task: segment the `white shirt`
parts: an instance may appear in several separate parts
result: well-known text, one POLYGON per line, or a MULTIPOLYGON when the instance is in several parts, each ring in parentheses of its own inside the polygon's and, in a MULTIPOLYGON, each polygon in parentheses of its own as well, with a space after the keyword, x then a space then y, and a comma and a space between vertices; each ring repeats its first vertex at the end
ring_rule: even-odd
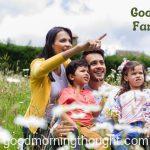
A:
POLYGON ((48 121, 50 121, 53 114, 52 115, 52 110, 56 105, 57 100, 59 97, 60 93, 62 90, 63 89, 67 87, 68 87, 68 81, 66 75, 65 69, 63 65, 61 65, 61 74, 60 76, 58 75, 54 72, 52 72, 52 75, 55 80, 54 82, 51 82, 51 90, 50 101, 47 106, 45 113, 45 117, 46 117, 48 121))

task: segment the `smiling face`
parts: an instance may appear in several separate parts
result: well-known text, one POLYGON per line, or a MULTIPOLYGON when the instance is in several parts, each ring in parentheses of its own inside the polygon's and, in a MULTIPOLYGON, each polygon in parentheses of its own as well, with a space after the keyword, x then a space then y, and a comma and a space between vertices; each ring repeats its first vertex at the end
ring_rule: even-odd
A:
POLYGON ((135 66, 133 70, 130 69, 128 72, 127 76, 124 76, 124 80, 128 82, 131 89, 140 89, 141 87, 144 83, 144 74, 142 65, 137 65, 139 66, 135 66))
POLYGON ((90 67, 89 66, 90 80, 98 82, 99 81, 103 81, 106 73, 106 68, 105 63, 103 58, 100 54, 96 53, 90 53, 92 54, 88 54, 85 58, 90 67))
POLYGON ((55 54, 57 54, 67 50, 71 48, 72 46, 71 42, 71 38, 68 33, 64 31, 61 31, 57 33, 54 43, 52 46, 55 52, 55 54))
POLYGON ((70 75, 70 79, 72 80, 74 85, 80 85, 82 87, 89 82, 90 76, 89 74, 88 67, 83 66, 79 66, 79 68, 78 66, 74 74, 75 75, 70 75))

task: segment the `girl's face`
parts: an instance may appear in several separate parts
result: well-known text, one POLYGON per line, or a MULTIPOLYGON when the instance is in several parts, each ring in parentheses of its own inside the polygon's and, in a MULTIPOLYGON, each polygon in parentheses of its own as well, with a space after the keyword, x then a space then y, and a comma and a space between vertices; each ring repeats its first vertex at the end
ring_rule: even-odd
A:
POLYGON ((144 74, 142 65, 139 65, 133 68, 135 69, 133 70, 130 69, 128 72, 127 76, 124 77, 124 80, 128 82, 130 86, 131 89, 140 89, 141 87, 144 83, 144 74))
POLYGON ((54 43, 52 46, 56 54, 60 53, 69 49, 72 47, 71 40, 71 39, 68 33, 64 31, 61 31, 57 33, 54 43))

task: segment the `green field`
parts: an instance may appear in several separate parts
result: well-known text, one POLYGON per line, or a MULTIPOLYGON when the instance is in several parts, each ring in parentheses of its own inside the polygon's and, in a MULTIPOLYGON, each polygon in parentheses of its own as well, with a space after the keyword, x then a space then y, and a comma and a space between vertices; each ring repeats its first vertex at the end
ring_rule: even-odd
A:
POLYGON ((20 82, 19 83, 9 82, 7 80, 8 77, 1 74, 0 72, 0 126, 1 126, 9 131, 12 136, 15 140, 11 141, 13 145, 10 145, 9 148, 4 148, 4 145, 0 145, 0 150, 8 149, 11 150, 16 150, 17 148, 16 140, 17 140, 22 137, 22 127, 14 124, 14 118, 19 114, 23 116, 28 106, 30 97, 29 84, 28 79, 18 75, 13 75, 13 78, 16 78, 20 80, 20 82))
MULTIPOLYGON (((9 131, 13 138, 10 145, 6 149, 7 145, 4 145, 0 144, 0 150, 8 149, 11 150, 16 150, 18 145, 17 146, 17 141, 18 139, 23 137, 22 132, 22 127, 14 124, 14 118, 18 115, 24 115, 24 114, 26 111, 30 101, 29 78, 28 80, 28 77, 23 77, 20 75, 9 75, 9 77, 13 77, 15 79, 19 79, 20 82, 17 83, 8 81, 8 76, 5 75, 5 77, 0 71, 0 126, 1 126, 9 131)), ((108 75, 106 81, 112 84, 118 84, 119 82, 118 83, 119 76, 117 77, 118 79, 114 79, 114 74, 117 73, 113 70, 109 76, 108 75)), ((150 81, 148 84, 147 82, 147 87, 150 88, 150 81)))

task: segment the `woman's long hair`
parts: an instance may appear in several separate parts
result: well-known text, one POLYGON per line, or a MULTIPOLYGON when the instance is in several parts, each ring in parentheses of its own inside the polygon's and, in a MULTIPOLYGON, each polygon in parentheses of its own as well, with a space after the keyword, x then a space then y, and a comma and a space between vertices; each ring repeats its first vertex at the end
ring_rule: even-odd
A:
MULTIPOLYGON (((130 90, 131 89, 129 83, 124 79, 126 75, 127 77, 129 70, 134 70, 136 66, 142 65, 144 76, 144 81, 145 83, 146 77, 146 73, 144 65, 143 65, 140 63, 136 61, 130 61, 126 63, 121 72, 121 87, 122 87, 118 94, 116 95, 120 95, 130 90)), ((144 87, 144 82, 143 85, 141 85, 140 89, 141 87, 141 91, 144 87)))
MULTIPOLYGON (((44 58, 45 60, 55 55, 55 51, 52 46, 54 44, 57 33, 59 33, 61 31, 65 31, 69 35, 71 39, 71 44, 72 42, 72 33, 70 29, 63 27, 55 27, 50 30, 48 32, 46 36, 45 46, 44 47, 42 51, 38 56, 37 54, 37 58, 44 58)), ((53 77, 51 71, 48 76, 49 76, 50 80, 53 82, 55 81, 53 77)))

